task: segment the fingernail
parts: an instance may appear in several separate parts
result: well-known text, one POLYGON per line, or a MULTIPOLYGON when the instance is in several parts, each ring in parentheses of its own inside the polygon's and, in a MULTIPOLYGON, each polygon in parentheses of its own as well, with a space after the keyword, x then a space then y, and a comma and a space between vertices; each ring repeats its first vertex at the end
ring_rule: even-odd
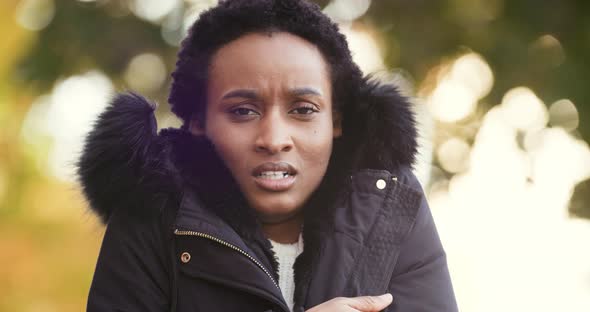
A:
POLYGON ((389 293, 387 293, 380 296, 381 297, 388 300, 393 300, 393 296, 389 293))

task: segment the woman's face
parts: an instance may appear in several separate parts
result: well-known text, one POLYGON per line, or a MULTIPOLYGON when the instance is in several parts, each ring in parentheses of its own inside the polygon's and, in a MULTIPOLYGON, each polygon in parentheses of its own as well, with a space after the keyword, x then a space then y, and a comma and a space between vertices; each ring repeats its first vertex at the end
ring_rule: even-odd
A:
POLYGON ((207 105, 204 129, 194 121, 191 125, 191 132, 196 135, 207 135, 232 173, 249 203, 258 213, 263 222, 274 223, 287 219, 294 215, 319 185, 326 171, 332 149, 332 139, 341 134, 338 118, 333 118, 332 105, 332 94, 329 69, 317 47, 301 38, 286 32, 278 32, 271 35, 255 33, 245 35, 223 46, 213 55, 209 70, 207 105))

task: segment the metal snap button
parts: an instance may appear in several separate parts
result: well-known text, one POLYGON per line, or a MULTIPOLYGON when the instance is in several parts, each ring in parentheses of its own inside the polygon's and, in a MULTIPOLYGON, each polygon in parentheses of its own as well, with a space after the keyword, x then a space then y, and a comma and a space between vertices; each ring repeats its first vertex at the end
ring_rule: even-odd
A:
POLYGON ((183 252, 180 257, 182 262, 184 263, 188 263, 190 261, 191 257, 190 253, 186 252, 183 252))
POLYGON ((379 189, 384 189, 386 187, 386 183, 385 180, 381 179, 380 179, 376 181, 376 187, 379 189))

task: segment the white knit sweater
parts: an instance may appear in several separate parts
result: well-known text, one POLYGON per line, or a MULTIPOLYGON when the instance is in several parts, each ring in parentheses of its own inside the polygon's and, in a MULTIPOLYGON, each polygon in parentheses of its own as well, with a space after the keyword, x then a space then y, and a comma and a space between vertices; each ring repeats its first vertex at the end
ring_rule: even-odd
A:
POLYGON ((269 239, 271 243, 279 264, 279 286, 290 310, 292 311, 294 303, 294 274, 293 265, 297 256, 303 251, 303 241, 301 233, 300 234, 297 242, 289 244, 282 244, 269 239))

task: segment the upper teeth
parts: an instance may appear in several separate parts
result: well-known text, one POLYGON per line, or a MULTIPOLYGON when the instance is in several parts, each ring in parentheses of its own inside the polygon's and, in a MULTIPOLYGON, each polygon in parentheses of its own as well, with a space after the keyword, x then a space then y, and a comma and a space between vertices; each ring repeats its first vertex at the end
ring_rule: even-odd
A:
POLYGON ((264 178, 273 179, 281 179, 289 175, 289 173, 284 171, 263 171, 265 172, 261 172, 259 176, 264 178))

